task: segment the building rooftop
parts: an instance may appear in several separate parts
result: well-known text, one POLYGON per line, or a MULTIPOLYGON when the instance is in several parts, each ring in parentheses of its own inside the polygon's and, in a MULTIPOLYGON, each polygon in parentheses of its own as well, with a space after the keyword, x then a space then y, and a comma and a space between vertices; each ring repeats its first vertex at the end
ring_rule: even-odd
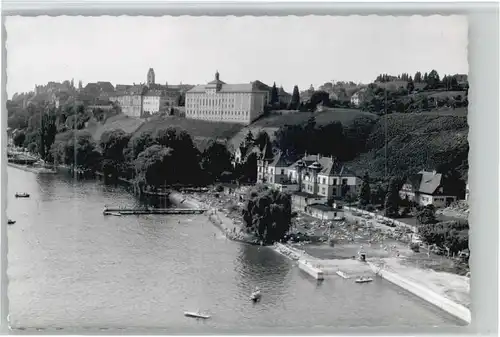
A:
POLYGON ((356 176, 354 173, 347 169, 344 165, 337 161, 332 157, 324 157, 320 155, 306 155, 305 155, 290 166, 290 167, 295 169, 298 167, 299 163, 303 163, 303 166, 308 168, 315 163, 319 170, 318 175, 334 176, 356 176))
POLYGON ((442 174, 435 171, 431 172, 423 170, 416 174, 412 175, 407 179, 412 186, 414 190, 420 193, 428 194, 432 195, 437 193, 437 189, 441 186, 442 178, 442 174))
POLYGON ((313 204, 308 205, 308 207, 314 208, 324 212, 341 211, 343 210, 340 208, 335 208, 331 206, 326 205, 326 204, 315 203, 313 204))

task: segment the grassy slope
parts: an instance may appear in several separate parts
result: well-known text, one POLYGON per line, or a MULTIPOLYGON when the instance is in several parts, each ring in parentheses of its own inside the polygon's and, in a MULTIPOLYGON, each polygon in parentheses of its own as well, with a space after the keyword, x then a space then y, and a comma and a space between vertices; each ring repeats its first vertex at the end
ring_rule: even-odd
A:
POLYGON ((131 118, 121 114, 115 116, 109 117, 104 124, 97 122, 90 122, 87 129, 92 135, 94 139, 98 141, 104 132, 113 130, 120 129, 128 133, 133 133, 142 125, 144 121, 139 119, 131 118))
MULTIPOLYGON (((444 114, 440 115, 429 113, 431 114, 392 114, 387 116, 387 156, 388 174, 410 174, 425 168, 431 169, 441 164, 450 162, 453 158, 458 158, 453 164, 466 179, 467 175, 467 168, 464 161, 468 154, 468 124, 465 116, 449 115, 444 114)), ((369 152, 362 154, 349 163, 350 167, 360 174, 368 171, 372 177, 381 178, 385 175, 385 117, 382 117, 376 124, 367 141, 369 152)))
POLYGON ((279 129, 280 126, 306 123, 310 117, 315 117, 317 125, 323 125, 338 121, 347 126, 350 123, 356 118, 362 116, 364 116, 375 119, 379 117, 369 112, 363 112, 356 109, 332 108, 321 112, 298 112, 280 115, 272 114, 258 120, 249 126, 244 128, 231 139, 230 143, 233 148, 239 146, 247 134, 250 129, 255 137, 261 129, 262 130, 266 131, 273 140, 274 136, 274 132, 279 129))

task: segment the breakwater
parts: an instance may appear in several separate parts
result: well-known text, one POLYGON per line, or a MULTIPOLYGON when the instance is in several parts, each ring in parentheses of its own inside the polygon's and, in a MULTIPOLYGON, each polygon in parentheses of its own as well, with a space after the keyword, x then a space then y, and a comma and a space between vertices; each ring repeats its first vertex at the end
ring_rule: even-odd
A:
POLYGON ((371 262, 367 263, 375 274, 400 287, 428 302, 469 324, 471 323, 471 313, 469 309, 434 292, 428 289, 397 274, 384 269, 384 268, 371 262))
POLYGON ((131 209, 123 208, 105 208, 104 212, 103 210, 104 215, 109 215, 113 213, 118 213, 121 215, 126 215, 147 214, 201 214, 205 212, 205 209, 197 208, 129 208, 131 209))

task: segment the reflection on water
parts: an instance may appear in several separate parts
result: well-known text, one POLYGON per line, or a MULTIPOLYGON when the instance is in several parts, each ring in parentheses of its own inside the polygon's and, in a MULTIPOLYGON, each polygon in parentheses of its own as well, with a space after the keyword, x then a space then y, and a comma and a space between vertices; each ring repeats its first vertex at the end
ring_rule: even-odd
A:
POLYGON ((362 286, 337 278, 328 279, 319 285, 286 259, 268 248, 243 245, 221 238, 220 233, 204 216, 174 216, 152 215, 112 217, 101 214, 104 205, 126 207, 140 204, 120 186, 105 186, 99 182, 74 180, 68 176, 38 175, 8 167, 8 217, 18 222, 8 228, 9 251, 8 262, 10 316, 13 327, 148 328, 191 329, 205 333, 227 328, 251 329, 255 327, 305 327, 406 326, 457 325, 457 320, 380 279, 362 286), (183 317, 183 312, 198 309, 211 313, 213 318, 204 323, 183 317), (262 289, 263 297, 261 303, 253 304, 248 296, 256 285, 262 289), (13 196, 16 191, 31 193, 31 198, 18 200, 13 196))

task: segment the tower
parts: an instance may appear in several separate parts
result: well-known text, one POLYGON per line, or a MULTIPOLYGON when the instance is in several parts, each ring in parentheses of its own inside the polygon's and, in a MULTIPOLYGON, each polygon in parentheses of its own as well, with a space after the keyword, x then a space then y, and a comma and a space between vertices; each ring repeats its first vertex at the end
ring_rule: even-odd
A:
POLYGON ((147 82, 146 82, 148 86, 155 84, 155 74, 153 68, 151 68, 148 70, 147 77, 147 82))

